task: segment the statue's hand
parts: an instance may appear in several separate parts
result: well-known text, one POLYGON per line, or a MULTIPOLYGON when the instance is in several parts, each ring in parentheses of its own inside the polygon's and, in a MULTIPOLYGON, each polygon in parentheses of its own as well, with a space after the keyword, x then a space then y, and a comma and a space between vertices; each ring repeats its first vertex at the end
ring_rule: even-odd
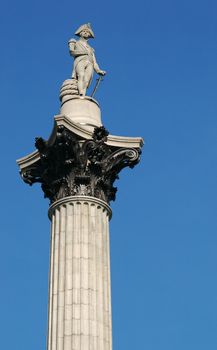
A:
POLYGON ((98 73, 98 74, 103 76, 106 75, 106 71, 100 70, 96 73, 98 73))

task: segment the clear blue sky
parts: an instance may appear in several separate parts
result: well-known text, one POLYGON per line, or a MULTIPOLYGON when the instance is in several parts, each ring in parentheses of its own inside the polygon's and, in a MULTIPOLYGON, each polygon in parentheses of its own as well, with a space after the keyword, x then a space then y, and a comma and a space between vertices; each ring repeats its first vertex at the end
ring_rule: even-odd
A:
POLYGON ((39 186, 28 187, 20 180, 15 160, 31 152, 34 148, 34 136, 49 137, 53 123, 53 116, 59 112, 59 86, 70 76, 72 62, 68 53, 67 42, 79 25, 88 22, 92 24, 96 37, 93 43, 99 63, 108 73, 96 96, 101 106, 104 124, 111 133, 128 136, 143 136, 146 142, 141 163, 133 170, 124 170, 117 184, 118 188, 117 201, 112 203, 113 217, 110 227, 111 237, 113 328, 114 350, 217 350, 217 230, 216 210, 217 192, 217 117, 217 2, 213 0, 190 0, 98 1, 42 1, 12 0, 2 2, 0 15, 1 43, 0 65, 1 69, 0 93, 1 97, 1 236, 0 252, 1 300, 0 324, 2 349, 36 350, 46 349, 48 271, 49 249, 49 222, 47 217, 48 201, 44 199, 39 186))

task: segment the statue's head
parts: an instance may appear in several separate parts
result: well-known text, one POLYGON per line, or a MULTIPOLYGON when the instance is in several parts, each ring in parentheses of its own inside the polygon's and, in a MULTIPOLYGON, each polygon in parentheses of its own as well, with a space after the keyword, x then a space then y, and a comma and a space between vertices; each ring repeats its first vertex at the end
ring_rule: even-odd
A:
POLYGON ((75 33, 75 35, 82 37, 86 39, 90 38, 94 38, 94 34, 91 27, 90 23, 86 23, 88 24, 81 25, 77 30, 75 33))

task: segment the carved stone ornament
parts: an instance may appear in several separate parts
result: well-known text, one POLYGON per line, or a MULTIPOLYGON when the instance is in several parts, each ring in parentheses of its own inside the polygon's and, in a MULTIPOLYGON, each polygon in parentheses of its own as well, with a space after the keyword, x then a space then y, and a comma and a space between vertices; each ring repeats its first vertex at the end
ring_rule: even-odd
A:
POLYGON ((118 177, 119 172, 126 167, 133 167, 139 162, 140 154, 140 149, 116 147, 106 144, 108 132, 103 126, 95 128, 91 139, 87 140, 83 140, 62 125, 58 125, 56 135, 51 145, 41 137, 37 138, 35 144, 40 156, 39 160, 30 166, 20 171, 24 181, 31 185, 36 182, 40 183, 45 197, 49 198, 51 203, 68 196, 78 195, 91 196, 104 200, 108 203, 115 198, 117 188, 112 185, 118 177))

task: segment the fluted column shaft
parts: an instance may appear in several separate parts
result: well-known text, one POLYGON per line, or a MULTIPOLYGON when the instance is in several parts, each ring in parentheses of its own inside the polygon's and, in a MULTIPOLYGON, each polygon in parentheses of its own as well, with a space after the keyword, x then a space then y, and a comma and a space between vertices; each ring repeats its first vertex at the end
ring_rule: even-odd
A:
POLYGON ((47 350, 112 350, 111 322, 110 266, 109 229, 109 219, 111 215, 111 208, 103 201, 93 197, 81 196, 73 196, 64 198, 54 203, 49 210, 49 215, 52 224, 51 237, 49 300, 48 333, 47 346, 47 350))

